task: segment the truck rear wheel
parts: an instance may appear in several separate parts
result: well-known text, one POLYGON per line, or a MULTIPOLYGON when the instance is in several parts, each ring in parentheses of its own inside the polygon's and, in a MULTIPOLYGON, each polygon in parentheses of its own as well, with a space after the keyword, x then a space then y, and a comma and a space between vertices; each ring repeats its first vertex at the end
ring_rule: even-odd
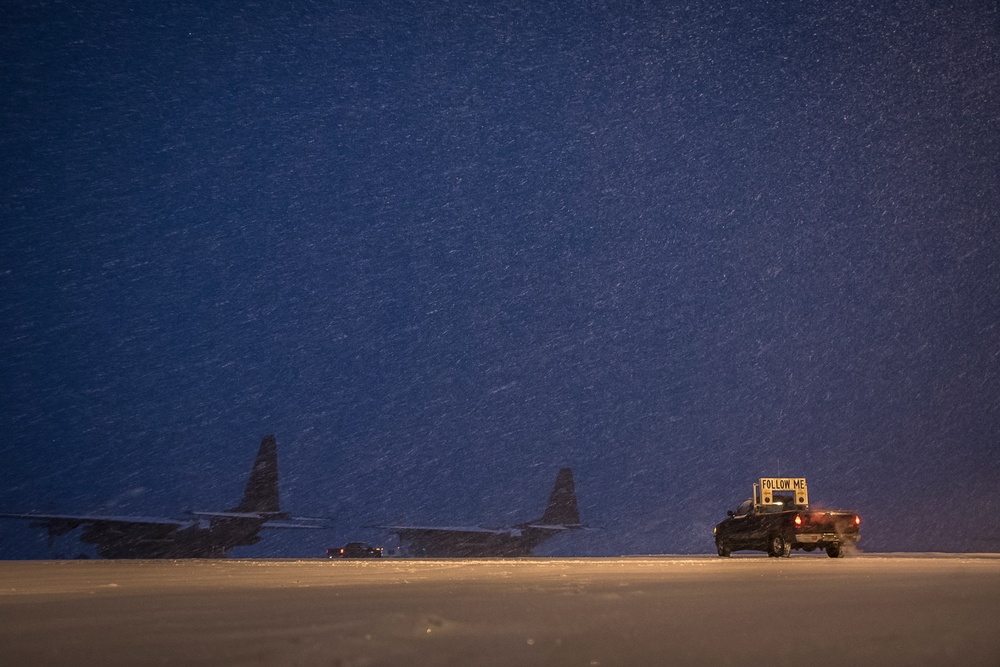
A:
POLYGON ((791 549, 791 545, 780 535, 776 534, 771 537, 768 546, 768 554, 773 557, 786 557, 790 555, 791 549))
POLYGON ((834 544, 826 547, 826 551, 827 555, 831 558, 843 558, 846 554, 843 545, 838 544, 834 544))

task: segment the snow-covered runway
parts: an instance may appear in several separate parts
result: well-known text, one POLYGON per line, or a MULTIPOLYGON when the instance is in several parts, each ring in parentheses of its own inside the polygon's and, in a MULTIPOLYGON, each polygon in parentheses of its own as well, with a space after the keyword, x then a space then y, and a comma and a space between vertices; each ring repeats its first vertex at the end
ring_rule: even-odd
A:
POLYGON ((693 556, 581 559, 328 561, 324 560, 60 561, 0 562, 0 663, 47 665, 136 665, 140 664, 231 665, 744 665, 793 663, 815 665, 999 665, 1000 655, 1000 555, 870 555, 836 560, 798 554, 787 560, 748 556, 727 559, 693 556))

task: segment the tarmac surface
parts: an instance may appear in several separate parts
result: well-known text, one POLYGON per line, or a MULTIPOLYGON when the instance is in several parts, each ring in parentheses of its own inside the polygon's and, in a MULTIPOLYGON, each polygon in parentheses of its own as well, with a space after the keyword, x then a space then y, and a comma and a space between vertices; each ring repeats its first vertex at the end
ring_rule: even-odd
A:
POLYGON ((1000 665, 1000 554, 921 554, 867 555, 837 559, 795 553, 791 558, 680 556, 573 559, 453 560, 353 560, 0 561, 0 665, 295 665, 351 667, 365 665, 767 665, 1000 665))

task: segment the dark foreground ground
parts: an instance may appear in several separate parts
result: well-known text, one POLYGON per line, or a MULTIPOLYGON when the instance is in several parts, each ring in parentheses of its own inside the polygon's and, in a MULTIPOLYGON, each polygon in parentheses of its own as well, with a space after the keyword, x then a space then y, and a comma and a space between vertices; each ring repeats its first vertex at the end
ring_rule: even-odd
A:
POLYGON ((839 560, 795 554, 791 559, 682 557, 444 561, 385 560, 64 561, 0 562, 0 665, 299 665, 320 666, 393 665, 838 665, 1000 665, 1000 557, 993 555, 864 556, 839 560))

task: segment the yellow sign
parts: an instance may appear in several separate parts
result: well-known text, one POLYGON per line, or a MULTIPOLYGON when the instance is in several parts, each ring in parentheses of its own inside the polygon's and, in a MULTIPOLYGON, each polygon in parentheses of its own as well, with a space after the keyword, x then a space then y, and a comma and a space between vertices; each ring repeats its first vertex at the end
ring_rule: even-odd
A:
POLYGON ((796 505, 808 505, 808 496, 806 478, 760 478, 759 485, 761 496, 761 504, 769 505, 774 504, 773 493, 780 491, 789 491, 793 492, 796 505))

